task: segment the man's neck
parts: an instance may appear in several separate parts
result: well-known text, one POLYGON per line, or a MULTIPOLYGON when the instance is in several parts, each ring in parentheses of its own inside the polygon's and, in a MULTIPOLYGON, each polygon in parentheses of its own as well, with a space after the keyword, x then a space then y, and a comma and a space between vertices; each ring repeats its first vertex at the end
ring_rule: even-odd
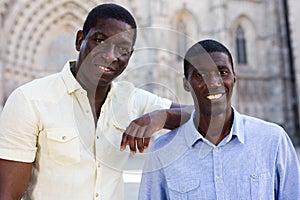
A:
POLYGON ((231 111, 228 113, 224 113, 214 116, 211 115, 207 116, 201 114, 195 117, 194 122, 197 128, 199 133, 204 137, 211 142, 216 145, 220 143, 227 135, 229 135, 233 122, 233 112, 231 111), (197 124, 199 125, 197 127, 196 123, 197 124))
POLYGON ((86 90, 89 101, 93 114, 95 121, 95 125, 100 115, 100 113, 102 106, 104 103, 110 90, 111 86, 111 84, 103 85, 93 85, 88 83, 90 82, 86 81, 82 81, 78 75, 77 77, 76 65, 72 65, 74 66, 71 66, 71 71, 73 75, 84 90, 86 90))

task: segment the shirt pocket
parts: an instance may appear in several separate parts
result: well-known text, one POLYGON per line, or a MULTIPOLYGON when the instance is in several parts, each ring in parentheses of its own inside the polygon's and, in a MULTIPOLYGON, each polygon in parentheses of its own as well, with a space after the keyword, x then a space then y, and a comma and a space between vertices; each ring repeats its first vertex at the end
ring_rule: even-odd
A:
POLYGON ((237 186, 239 192, 238 195, 238 199, 243 200, 251 200, 268 199, 273 196, 273 185, 270 173, 268 172, 264 172, 260 173, 244 174, 240 176, 240 181, 238 181, 237 186))
POLYGON ((205 199, 205 196, 200 189, 200 181, 196 179, 184 180, 174 179, 176 180, 167 180, 167 182, 169 189, 169 193, 170 199, 179 200, 193 200, 198 199, 196 200, 205 199))
POLYGON ((80 145, 79 136, 75 128, 59 128, 57 129, 49 129, 46 131, 47 135, 47 141, 49 156, 52 160, 60 164, 65 165, 69 165, 77 163, 80 161, 80 145))

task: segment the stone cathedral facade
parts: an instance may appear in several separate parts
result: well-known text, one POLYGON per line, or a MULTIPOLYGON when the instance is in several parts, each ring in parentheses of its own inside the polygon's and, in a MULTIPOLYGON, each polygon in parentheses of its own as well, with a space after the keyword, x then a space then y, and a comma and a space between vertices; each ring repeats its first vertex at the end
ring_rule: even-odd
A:
POLYGON ((192 103, 191 96, 182 89, 182 57, 187 48, 196 41, 206 38, 212 38, 221 41, 230 49, 233 54, 237 79, 233 104, 241 112, 280 124, 285 128, 295 143, 299 144, 300 133, 299 126, 299 96, 300 63, 298 58, 300 51, 300 31, 296 24, 300 19, 299 13, 300 5, 299 0, 172 0, 117 0, 113 1, 95 0, 0 0, 0 105, 3 106, 7 98, 13 89, 24 83, 45 75, 60 71, 67 60, 76 59, 77 53, 74 46, 74 41, 77 30, 82 28, 83 22, 89 10, 97 4, 111 2, 121 4, 132 12, 138 23, 138 36, 134 55, 126 71, 119 79, 128 80, 139 86, 157 94, 185 104, 192 103))

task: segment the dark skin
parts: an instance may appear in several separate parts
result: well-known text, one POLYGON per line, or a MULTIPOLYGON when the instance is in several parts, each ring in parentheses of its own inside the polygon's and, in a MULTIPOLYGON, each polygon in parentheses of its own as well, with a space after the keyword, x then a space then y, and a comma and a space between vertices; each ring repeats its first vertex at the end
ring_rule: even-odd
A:
POLYGON ((84 35, 82 31, 78 31, 76 38, 76 50, 79 51, 79 56, 74 68, 76 78, 81 85, 87 92, 88 97, 94 117, 96 123, 99 117, 101 108, 106 99, 108 93, 111 85, 111 82, 124 71, 132 54, 133 38, 133 31, 128 31, 131 27, 126 23, 113 19, 99 19, 94 27, 90 29, 87 35, 84 35))
POLYGON ((3 200, 16 200, 21 199, 24 192, 27 186, 30 176, 31 169, 32 167, 32 163, 17 162, 13 161, 6 160, 0 159, 0 199, 3 200))
MULTIPOLYGON (((96 25, 90 29, 85 36, 82 30, 77 31, 75 49, 80 52, 75 66, 72 67, 73 74, 77 80, 86 91, 93 114, 95 125, 96 126, 100 113, 101 108, 105 101, 113 80, 121 74, 125 70, 133 51, 134 32, 129 30, 132 28, 127 23, 112 18, 104 19, 97 19, 96 25)), ((130 123, 122 138, 120 150, 124 150, 127 144, 134 154, 137 149, 141 152, 148 147, 151 135, 155 132, 163 128, 173 128, 177 127, 188 119, 190 115, 193 106, 185 107, 181 109, 179 105, 173 103, 170 109, 157 111, 144 115, 130 123)), ((21 199, 29 180, 33 163, 28 163, 12 161, 0 159, 0 200, 14 200, 21 199)))
MULTIPOLYGON (((133 51, 133 31, 128 31, 131 27, 124 22, 113 19, 99 19, 97 25, 90 30, 86 36, 84 36, 82 31, 78 31, 76 39, 76 48, 80 53, 75 68, 76 78, 83 88, 87 91, 90 104, 94 115, 95 123, 96 124, 100 114, 101 107, 105 101, 111 85, 111 82, 125 70, 133 51), (128 50, 123 53, 116 52, 116 47, 121 48, 121 52, 124 48, 128 50), (102 50, 103 43, 104 41, 106 49, 102 50)), ((178 104, 172 102, 171 109, 156 111, 142 116, 130 123, 127 129, 123 134, 120 146, 120 150, 122 151, 129 145, 131 152, 136 153, 137 149, 141 152, 148 148, 150 141, 151 135, 155 132, 164 128, 172 129, 177 127, 188 119, 193 106, 185 106, 184 108, 178 104)))
POLYGON ((183 107, 178 104, 172 103, 171 109, 159 110, 146 114, 131 122, 122 137, 121 146, 121 150, 125 149, 126 145, 129 145, 132 153, 137 153, 136 145, 140 153, 147 149, 150 143, 151 137, 153 133, 163 128, 168 129, 172 129, 176 128, 181 124, 187 121, 190 117, 190 115, 194 108, 193 106, 187 106, 183 107))
POLYGON ((184 78, 184 86, 185 90, 191 92, 196 110, 196 117, 194 122, 200 134, 216 145, 220 143, 230 132, 233 121, 233 113, 231 107, 231 99, 234 85, 236 81, 236 77, 232 70, 232 67, 227 54, 220 52, 214 52, 200 56, 195 56, 189 59, 192 64, 188 70, 188 79, 184 78))

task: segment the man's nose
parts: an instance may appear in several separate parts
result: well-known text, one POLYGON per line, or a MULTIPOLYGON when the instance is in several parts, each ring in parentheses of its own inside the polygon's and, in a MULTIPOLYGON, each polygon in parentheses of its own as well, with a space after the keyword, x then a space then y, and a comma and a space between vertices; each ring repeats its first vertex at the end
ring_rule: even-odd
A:
POLYGON ((108 44, 103 51, 103 57, 106 61, 110 63, 116 60, 117 60, 117 59, 119 55, 117 55, 117 52, 115 50, 115 45, 113 44, 108 44))
POLYGON ((207 87, 214 88, 222 86, 222 79, 219 73, 214 73, 216 72, 212 73, 207 77, 206 84, 209 86, 207 87))

